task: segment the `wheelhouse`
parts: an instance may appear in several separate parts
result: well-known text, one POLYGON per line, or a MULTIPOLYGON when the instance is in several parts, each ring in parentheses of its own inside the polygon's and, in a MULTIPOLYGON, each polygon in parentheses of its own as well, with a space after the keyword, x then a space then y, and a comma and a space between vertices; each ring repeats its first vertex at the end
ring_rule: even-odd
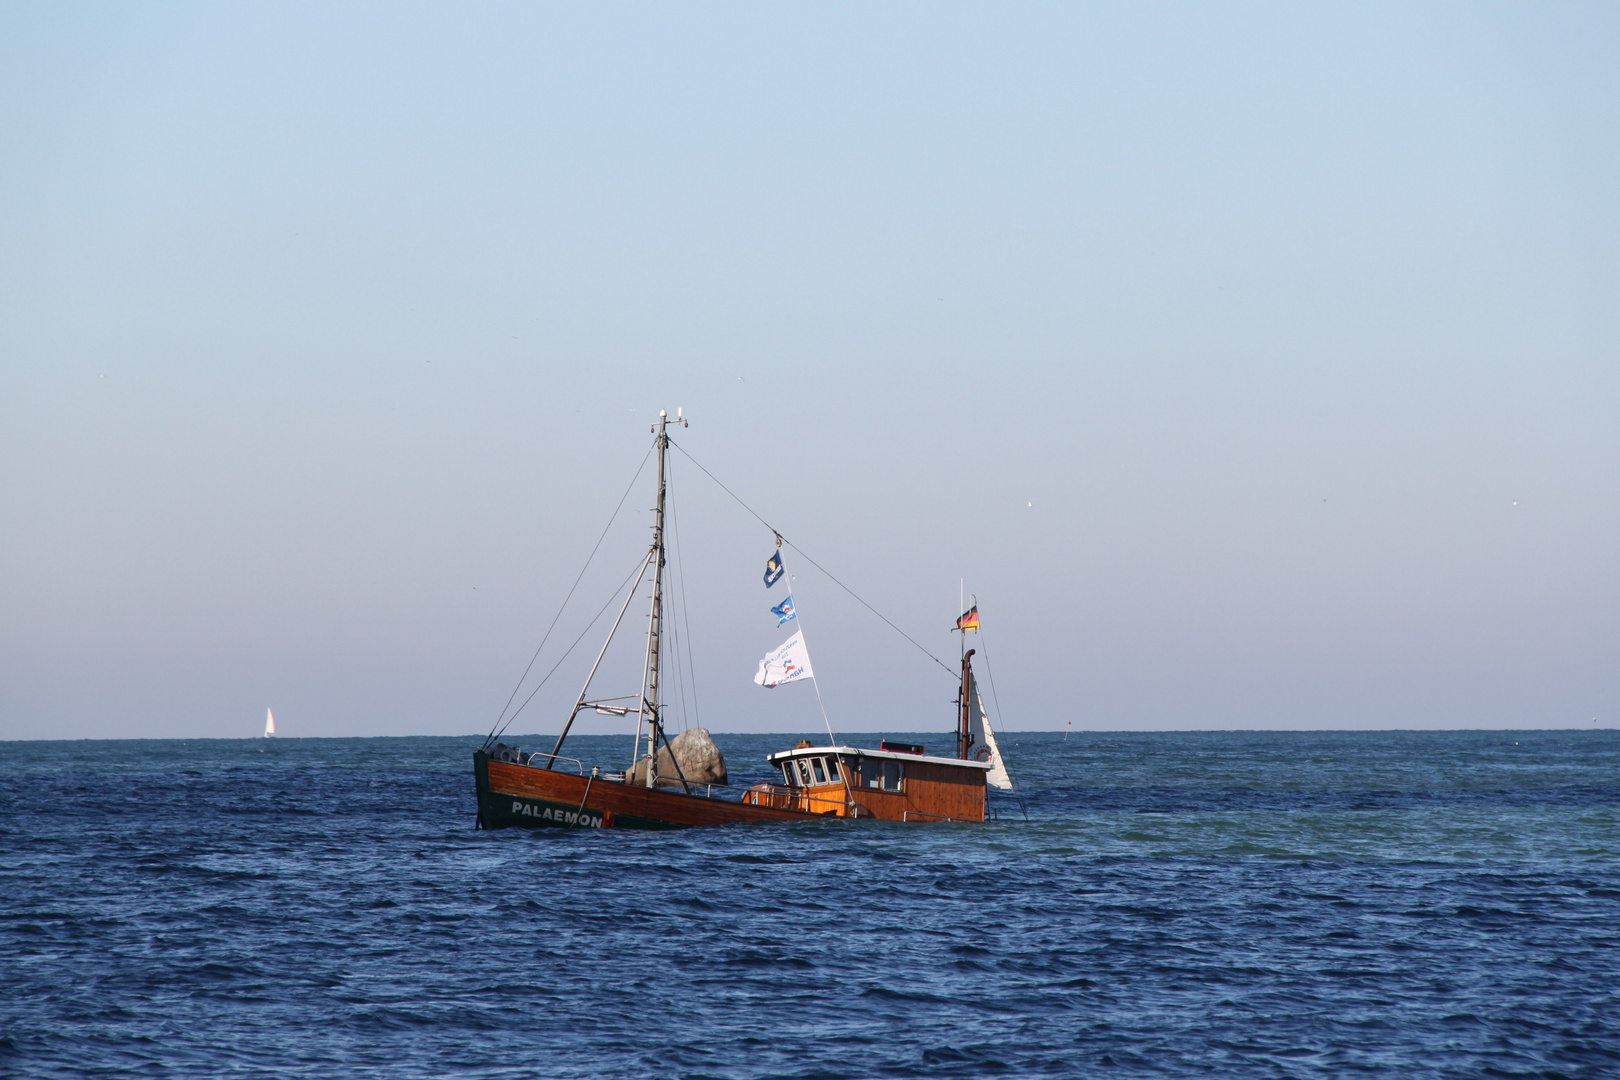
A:
POLYGON ((826 815, 878 818, 888 820, 946 820, 983 821, 985 814, 986 777, 990 763, 926 755, 924 746, 884 743, 876 750, 846 746, 803 746, 770 755, 766 758, 781 776, 782 782, 756 785, 745 795, 746 801, 826 815))

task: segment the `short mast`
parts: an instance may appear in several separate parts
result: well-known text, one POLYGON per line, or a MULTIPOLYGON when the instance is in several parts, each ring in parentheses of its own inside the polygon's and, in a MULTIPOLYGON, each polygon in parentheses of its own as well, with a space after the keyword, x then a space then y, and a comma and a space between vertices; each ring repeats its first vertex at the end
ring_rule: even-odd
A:
POLYGON ((959 696, 958 757, 964 760, 968 759, 973 740, 970 719, 970 714, 973 690, 972 683, 971 658, 977 650, 969 649, 962 653, 962 670, 959 696))

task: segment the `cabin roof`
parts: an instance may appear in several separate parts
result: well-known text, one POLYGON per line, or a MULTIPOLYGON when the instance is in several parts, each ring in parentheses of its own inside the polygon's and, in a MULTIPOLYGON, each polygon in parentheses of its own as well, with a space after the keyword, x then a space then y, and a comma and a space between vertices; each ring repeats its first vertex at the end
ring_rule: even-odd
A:
POLYGON ((937 765, 975 768, 987 771, 992 767, 992 763, 901 752, 877 750, 846 746, 819 746, 801 748, 778 752, 767 756, 767 760, 773 764, 781 760, 797 757, 836 754, 927 763, 937 765))

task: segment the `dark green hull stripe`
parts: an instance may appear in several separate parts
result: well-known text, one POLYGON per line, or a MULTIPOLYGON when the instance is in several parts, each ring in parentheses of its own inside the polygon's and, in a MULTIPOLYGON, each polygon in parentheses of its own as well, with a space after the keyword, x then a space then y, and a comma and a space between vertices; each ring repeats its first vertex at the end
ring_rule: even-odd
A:
POLYGON ((690 826, 616 813, 609 823, 602 811, 589 808, 581 810, 579 806, 492 791, 488 786, 487 759, 482 753, 474 753, 480 825, 487 830, 510 827, 533 828, 593 828, 612 827, 653 830, 682 829, 690 826))
POLYGON ((601 828, 604 824, 604 816, 600 811, 535 799, 489 792, 483 800, 481 808, 484 827, 490 829, 512 826, 534 828, 554 827, 569 828, 601 828))

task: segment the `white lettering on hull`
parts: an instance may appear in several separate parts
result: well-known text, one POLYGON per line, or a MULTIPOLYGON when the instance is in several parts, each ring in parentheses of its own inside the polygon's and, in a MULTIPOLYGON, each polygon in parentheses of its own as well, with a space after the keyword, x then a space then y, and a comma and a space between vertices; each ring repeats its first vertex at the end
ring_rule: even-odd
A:
POLYGON ((563 810, 554 810, 549 807, 541 807, 533 806, 520 800, 513 800, 511 812, 515 815, 524 816, 547 822, 555 825, 599 828, 603 827, 603 815, 591 811, 563 810))

